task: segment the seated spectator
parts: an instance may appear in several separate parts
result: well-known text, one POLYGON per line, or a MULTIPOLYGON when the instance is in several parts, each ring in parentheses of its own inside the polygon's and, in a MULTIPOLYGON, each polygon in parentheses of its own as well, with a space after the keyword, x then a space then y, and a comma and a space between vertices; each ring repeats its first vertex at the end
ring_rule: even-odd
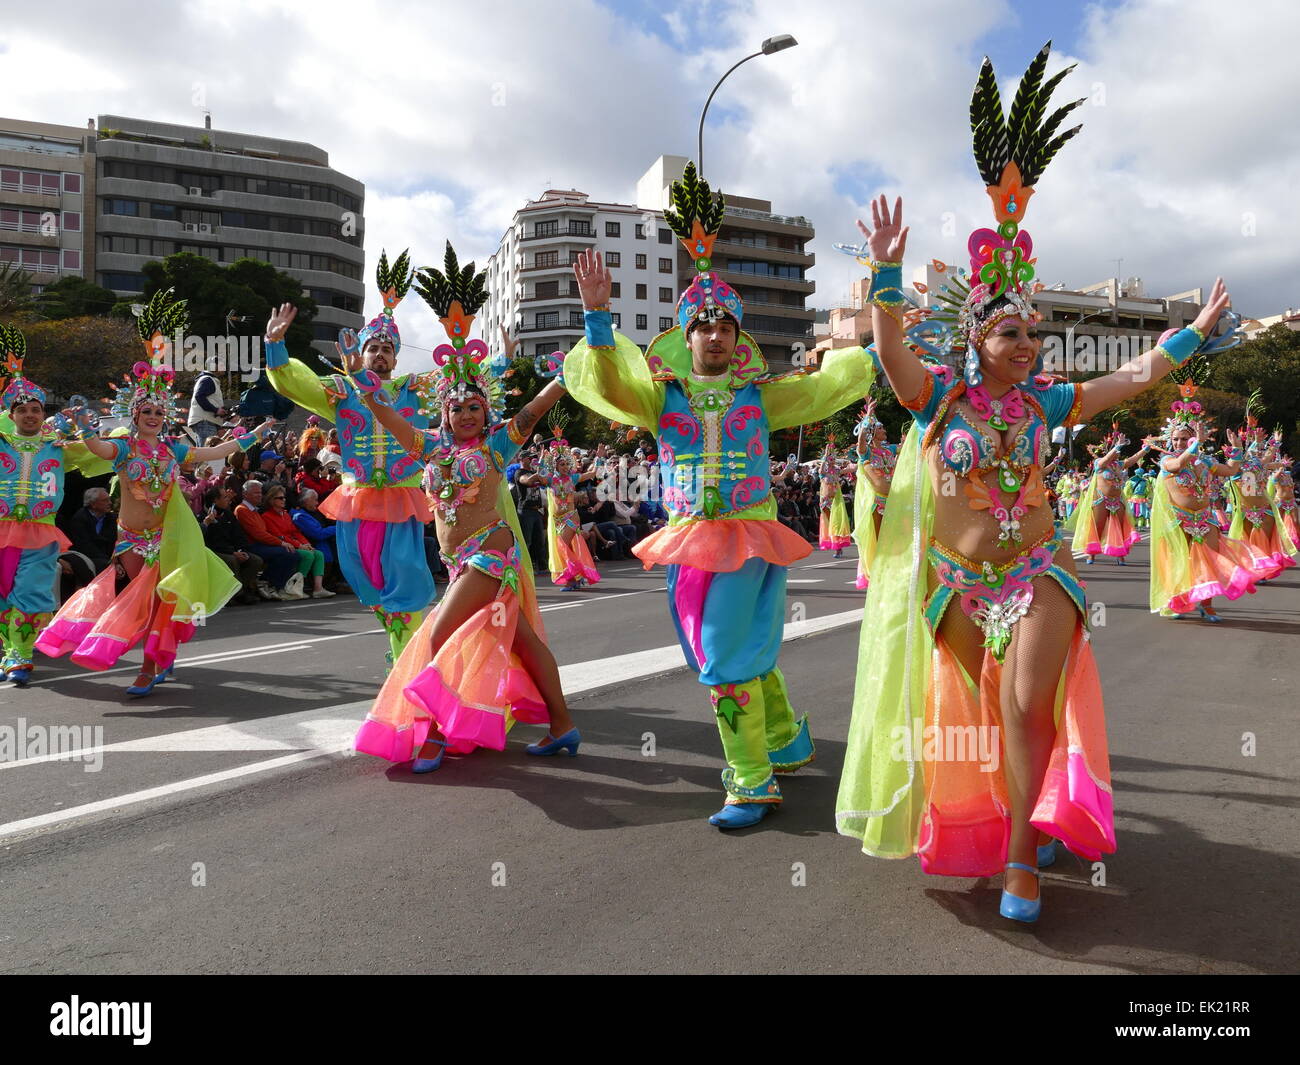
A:
POLYGON ((295 572, 299 563, 297 549, 282 537, 272 534, 267 528, 261 509, 263 502, 263 487, 260 481, 250 479, 243 486, 243 502, 235 508, 235 515, 249 542, 250 550, 264 560, 267 583, 275 594, 272 598, 306 598, 303 594, 292 595, 285 592, 286 582, 295 572))
POLYGON ((69 521, 68 531, 72 549, 89 560, 96 575, 110 565, 117 540, 117 522, 112 510, 112 500, 107 490, 101 487, 86 489, 83 498, 83 507, 75 513, 69 521))
POLYGON ((293 479, 299 495, 299 506, 302 507, 302 495, 309 490, 315 492, 318 500, 323 500, 340 485, 339 479, 328 476, 319 459, 309 458, 302 462, 301 467, 293 479))
POLYGON ((224 561, 241 584, 241 592, 231 601, 248 605, 254 604, 263 599, 270 600, 279 597, 268 586, 260 582, 259 578, 265 565, 263 558, 253 552, 249 540, 231 508, 235 493, 221 484, 208 488, 203 500, 205 509, 201 522, 205 546, 224 561))
POLYGON ((323 583, 330 591, 352 590, 344 584, 338 570, 335 547, 336 527, 334 522, 319 511, 319 496, 313 489, 306 489, 300 494, 298 506, 290 511, 294 524, 314 549, 320 551, 324 557, 329 580, 323 583))
POLYGON ((333 462, 341 466, 341 455, 339 448, 337 430, 332 428, 328 432, 325 445, 316 455, 324 467, 333 462))
POLYGON ((293 598, 305 598, 302 579, 309 575, 314 579, 310 598, 329 598, 336 594, 323 587, 324 561, 323 552, 313 547, 295 524, 287 507, 286 488, 273 482, 265 491, 266 505, 261 516, 269 533, 280 538, 297 553, 297 572, 286 582, 285 594, 293 598))

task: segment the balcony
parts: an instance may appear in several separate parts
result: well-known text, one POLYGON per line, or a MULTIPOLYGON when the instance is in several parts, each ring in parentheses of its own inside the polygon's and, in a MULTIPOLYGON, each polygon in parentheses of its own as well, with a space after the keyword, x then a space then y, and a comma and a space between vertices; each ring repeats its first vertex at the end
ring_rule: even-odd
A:
POLYGON ((554 272, 563 272, 572 275, 573 265, 567 262, 563 262, 552 265, 532 266, 525 266, 520 269, 520 273, 531 274, 541 274, 549 271, 554 272))
POLYGON ((810 230, 814 228, 810 219, 802 216, 786 216, 750 209, 727 205, 725 211, 725 217, 732 217, 743 218, 809 229, 810 230))
POLYGON ((562 242, 567 240, 588 242, 597 240, 597 235, 594 230, 578 231, 561 229, 551 233, 528 235, 520 239, 520 243, 548 241, 555 242, 562 242))
POLYGON ((714 243, 715 258, 719 253, 725 252, 738 257, 771 261, 789 265, 809 267, 815 264, 815 255, 810 252, 797 252, 776 247, 766 247, 737 242, 719 240, 714 243))
POLYGON ((566 335, 571 334, 581 336, 585 334, 585 330, 583 324, 571 325, 562 322, 554 325, 523 325, 517 331, 521 334, 531 334, 566 335))

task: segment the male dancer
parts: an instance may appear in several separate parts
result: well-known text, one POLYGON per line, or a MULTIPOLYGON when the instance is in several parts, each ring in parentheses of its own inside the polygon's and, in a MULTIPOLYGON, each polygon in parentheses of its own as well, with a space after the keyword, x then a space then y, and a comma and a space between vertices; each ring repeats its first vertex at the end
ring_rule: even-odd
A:
POLYGON ((711 250, 724 215, 723 203, 688 163, 682 181, 674 183, 667 220, 695 262, 698 274, 677 302, 678 325, 657 337, 643 356, 638 346, 613 331, 608 305, 612 278, 598 251, 583 252, 574 268, 586 312, 586 338, 565 359, 566 384, 574 397, 603 416, 655 433, 669 524, 633 547, 648 569, 656 562, 667 566, 670 609, 687 662, 709 688, 728 765, 722 775, 727 805, 708 820, 724 830, 759 822, 782 798, 774 773, 790 772, 814 760, 806 715, 796 724, 777 659, 783 635, 787 565, 812 553, 808 543, 778 522, 770 484, 769 431, 823 419, 866 393, 875 372, 862 348, 830 353, 820 371, 772 375, 757 344, 741 328, 744 304, 733 288, 709 269, 711 250))

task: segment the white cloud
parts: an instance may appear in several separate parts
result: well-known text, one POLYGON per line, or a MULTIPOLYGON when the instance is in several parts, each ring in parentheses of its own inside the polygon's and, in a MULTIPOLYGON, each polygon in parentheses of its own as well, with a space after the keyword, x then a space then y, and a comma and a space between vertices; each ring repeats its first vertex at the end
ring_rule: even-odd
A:
MULTIPOLYGON (((861 269, 831 249, 831 241, 856 239, 854 223, 871 191, 903 192, 913 230, 909 260, 959 259, 967 232, 991 218, 970 154, 967 106, 985 36, 1012 32, 1033 42, 1014 69, 998 69, 1004 83, 1015 80, 1036 47, 1032 15, 1017 18, 1005 2, 934 0, 889 8, 829 0, 681 3, 661 13, 678 48, 590 0, 456 4, 234 0, 133 4, 128 17, 104 17, 101 5, 62 3, 57 35, 35 11, 0 28, 0 74, 8 116, 81 125, 90 114, 115 113, 200 125, 197 85, 217 127, 308 141, 329 151, 332 164, 366 183, 368 275, 382 246, 394 253, 409 245, 418 263, 438 262, 447 237, 466 260, 485 262, 517 207, 549 185, 580 188, 599 199, 631 201, 635 179, 661 153, 694 155, 699 107, 718 76, 768 35, 792 33, 799 47, 746 63, 719 90, 706 134, 707 176, 728 192, 770 199, 776 212, 807 215, 817 226, 816 306, 835 303, 861 269)), ((1081 110, 1085 128, 1050 168, 1028 214, 1044 279, 1082 285, 1110 275, 1116 258, 1159 294, 1205 284, 1222 271, 1246 313, 1263 315, 1297 303, 1295 248, 1300 247, 1300 124, 1289 120, 1294 104, 1294 61, 1289 54, 1300 20, 1289 0, 1234 5, 1230 21, 1215 0, 1131 0, 1093 9, 1082 39, 1058 40, 1051 70, 1079 55, 1084 60, 1057 93, 1061 100, 1103 92, 1081 110)), ((417 297, 398 312, 410 349, 433 347, 441 333, 417 297)))

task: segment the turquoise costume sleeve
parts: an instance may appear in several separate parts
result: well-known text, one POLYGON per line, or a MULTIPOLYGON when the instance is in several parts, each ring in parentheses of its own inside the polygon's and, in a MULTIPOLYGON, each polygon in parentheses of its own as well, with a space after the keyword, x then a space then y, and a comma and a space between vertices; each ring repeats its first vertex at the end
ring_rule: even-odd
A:
POLYGON ((267 376, 274 390, 300 406, 333 422, 335 418, 335 405, 337 401, 333 393, 326 389, 321 379, 304 364, 288 357, 287 348, 283 341, 269 341, 264 346, 267 359, 267 376))
POLYGON ((1043 391, 1033 391, 1029 392, 1041 403, 1049 431, 1064 424, 1069 420, 1078 397, 1079 385, 1060 382, 1053 384, 1043 391))
POLYGON ((189 454, 193 446, 178 438, 170 437, 167 440, 168 444, 174 455, 178 464, 184 464, 187 460, 189 454))
POLYGON ((941 378, 935 374, 927 371, 929 381, 923 385, 922 393, 912 400, 914 407, 902 402, 903 407, 908 410, 916 424, 923 430, 928 427, 938 410, 944 397, 952 386, 952 382, 945 384, 941 378))
POLYGON ((821 421, 848 405, 861 400, 875 379, 875 366, 862 347, 829 351, 819 371, 800 373, 761 383, 760 387, 770 430, 777 430, 821 421))
POLYGON ((588 312, 589 325, 587 339, 574 347, 565 358, 566 389, 580 403, 604 417, 630 425, 646 428, 657 436, 659 419, 664 406, 665 386, 652 378, 644 355, 636 344, 620 334, 611 332, 613 347, 597 345, 593 342, 604 338, 590 328, 590 319, 603 312, 588 312))

